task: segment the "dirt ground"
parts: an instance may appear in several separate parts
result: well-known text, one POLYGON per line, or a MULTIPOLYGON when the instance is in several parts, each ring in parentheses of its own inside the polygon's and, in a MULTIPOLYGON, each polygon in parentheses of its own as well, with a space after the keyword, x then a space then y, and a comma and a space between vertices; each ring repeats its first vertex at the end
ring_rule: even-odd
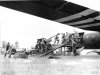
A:
POLYGON ((0 75, 100 75, 100 56, 90 55, 92 56, 84 56, 86 55, 79 56, 73 57, 75 56, 60 56, 59 59, 48 59, 48 57, 49 56, 40 58, 34 57, 30 57, 27 59, 23 59, 17 58, 19 59, 9 58, 4 58, 4 56, 2 55, 0 55, 0 75))

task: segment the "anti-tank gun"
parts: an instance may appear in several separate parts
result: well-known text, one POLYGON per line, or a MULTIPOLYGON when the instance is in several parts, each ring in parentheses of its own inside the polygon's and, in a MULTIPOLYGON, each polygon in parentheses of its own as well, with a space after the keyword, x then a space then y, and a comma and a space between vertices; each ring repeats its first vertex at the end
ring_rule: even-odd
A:
POLYGON ((60 35, 60 33, 57 34, 49 38, 48 39, 44 38, 37 39, 37 43, 35 47, 36 50, 37 48, 37 51, 43 53, 51 49, 52 49, 52 47, 50 43, 52 40, 52 38, 58 35, 60 35))

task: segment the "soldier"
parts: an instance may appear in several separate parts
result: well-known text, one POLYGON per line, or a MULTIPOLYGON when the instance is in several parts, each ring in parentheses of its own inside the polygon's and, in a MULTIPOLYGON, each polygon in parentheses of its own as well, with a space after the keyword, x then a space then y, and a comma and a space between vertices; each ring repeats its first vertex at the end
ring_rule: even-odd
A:
POLYGON ((9 57, 10 59, 12 54, 13 55, 16 53, 16 49, 14 45, 11 45, 11 46, 9 50, 9 57))
POLYGON ((66 33, 66 37, 65 35, 66 39, 66 41, 68 44, 70 35, 67 31, 66 33))
POLYGON ((36 50, 37 48, 37 52, 40 52, 41 50, 41 39, 37 39, 37 43, 35 47, 36 50))
MULTIPOLYGON (((66 38, 65 33, 62 33, 62 44, 66 43, 66 38)), ((65 54, 65 46, 61 48, 61 54, 62 52, 62 48, 64 48, 64 56, 65 54)))
POLYGON ((6 51, 4 56, 5 58, 10 48, 11 47, 9 41, 6 46, 6 51))
POLYGON ((74 56, 76 56, 77 55, 76 50, 77 40, 76 42, 77 38, 76 34, 77 33, 73 34, 71 38, 72 50, 74 56))
POLYGON ((66 42, 66 38, 65 33, 62 33, 62 43, 65 43, 66 42))
POLYGON ((76 31, 75 30, 74 37, 76 38, 80 37, 79 36, 78 32, 76 31))
POLYGON ((42 49, 41 50, 42 53, 46 51, 47 51, 47 42, 45 38, 43 38, 41 44, 42 48, 41 46, 42 49))
POLYGON ((59 42, 59 38, 57 34, 55 38, 54 44, 56 44, 57 41, 57 46, 59 42))

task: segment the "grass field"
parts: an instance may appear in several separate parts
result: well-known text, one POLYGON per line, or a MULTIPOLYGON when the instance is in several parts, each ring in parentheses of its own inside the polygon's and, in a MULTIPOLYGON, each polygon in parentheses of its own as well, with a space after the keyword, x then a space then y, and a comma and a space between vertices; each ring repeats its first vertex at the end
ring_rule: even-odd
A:
POLYGON ((0 55, 0 75, 100 75, 100 56, 98 55, 94 55, 90 54, 92 55, 90 56, 83 55, 74 57, 75 56, 59 56, 59 59, 48 59, 48 56, 40 58, 41 57, 30 57, 27 59, 23 59, 17 58, 19 59, 9 58, 4 58, 4 56, 2 55, 0 55))

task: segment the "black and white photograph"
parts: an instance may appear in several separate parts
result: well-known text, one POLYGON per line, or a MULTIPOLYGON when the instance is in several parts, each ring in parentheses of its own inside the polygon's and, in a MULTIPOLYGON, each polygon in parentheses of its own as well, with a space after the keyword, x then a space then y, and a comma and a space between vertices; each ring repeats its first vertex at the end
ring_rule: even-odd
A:
POLYGON ((100 75, 100 0, 0 0, 0 75, 100 75))

